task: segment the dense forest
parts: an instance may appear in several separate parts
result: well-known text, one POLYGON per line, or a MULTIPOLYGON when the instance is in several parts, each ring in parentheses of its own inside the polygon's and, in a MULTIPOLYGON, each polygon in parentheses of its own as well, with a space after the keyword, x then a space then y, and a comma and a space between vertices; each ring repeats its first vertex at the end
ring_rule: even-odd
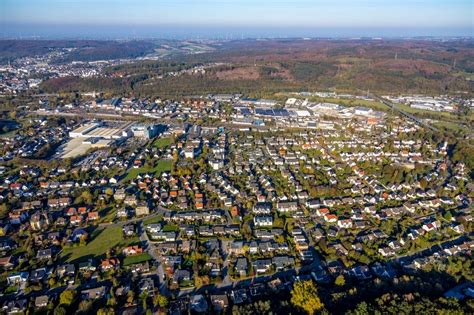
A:
POLYGON ((17 58, 38 55, 43 55, 49 52, 53 49, 73 49, 63 57, 58 58, 55 62, 62 63, 76 61, 88 61, 105 60, 125 58, 134 58, 142 56, 154 50, 155 44, 148 41, 109 41, 87 40, 0 40, 0 63, 8 61, 17 58))
MULTIPOLYGON (((217 51, 194 55, 177 55, 169 58, 165 61, 144 61, 107 69, 107 75, 126 74, 122 80, 104 78, 87 80, 67 78, 53 79, 44 83, 41 87, 47 92, 88 91, 92 89, 119 94, 132 93, 138 96, 156 95, 171 97, 194 94, 205 94, 215 92, 238 92, 255 95, 292 90, 332 90, 352 92, 360 90, 384 93, 409 93, 438 94, 470 92, 474 81, 470 81, 473 75, 474 64, 470 42, 452 42, 448 45, 442 42, 428 41, 301 41, 265 41, 235 42, 227 43, 217 51), (171 76, 156 80, 156 76, 210 62, 222 62, 231 66, 214 68, 202 75, 191 75, 171 76)), ((94 51, 77 50, 83 59, 94 55, 94 51)), ((148 45, 136 47, 137 52, 146 50, 148 45)), ((133 54, 133 50, 126 48, 124 53, 133 54)), ((139 42, 126 45, 134 47, 139 42)), ((73 54, 68 58, 76 58, 73 54)))

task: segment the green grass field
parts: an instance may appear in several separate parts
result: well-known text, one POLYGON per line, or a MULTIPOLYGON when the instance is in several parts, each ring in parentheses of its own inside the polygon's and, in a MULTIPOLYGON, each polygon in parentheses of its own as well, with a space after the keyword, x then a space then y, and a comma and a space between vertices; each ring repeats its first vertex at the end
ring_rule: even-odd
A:
POLYGON ((158 176, 163 172, 171 171, 173 163, 173 161, 171 160, 163 160, 158 162, 156 166, 154 168, 150 168, 145 166, 138 168, 133 168, 128 171, 127 176, 122 180, 126 182, 136 178, 138 174, 142 174, 151 173, 155 174, 155 176, 158 176))
POLYGON ((99 222, 102 223, 108 223, 112 222, 116 215, 117 211, 117 209, 113 207, 106 207, 103 209, 99 210, 100 219, 99 222))
POLYGON ((469 128, 459 123, 450 122, 446 121, 436 121, 432 123, 435 127, 442 128, 446 128, 446 129, 451 131, 455 131, 455 132, 464 130, 465 131, 469 131, 469 128))
POLYGON ((16 293, 18 290, 19 289, 18 286, 12 285, 10 286, 8 286, 3 293, 6 294, 16 293))
POLYGON ((110 249, 117 246, 123 247, 139 242, 138 237, 126 239, 123 238, 122 231, 122 226, 111 226, 104 228, 98 229, 93 232, 91 237, 92 239, 87 245, 83 246, 64 248, 61 254, 62 258, 69 262, 76 261, 82 261, 91 258, 97 258, 105 254, 110 249))
POLYGON ((163 220, 163 216, 162 215, 158 215, 160 216, 150 218, 143 220, 143 225, 149 225, 155 223, 159 223, 163 220))
POLYGON ((160 139, 156 139, 153 143, 152 146, 158 148, 164 148, 172 144, 173 143, 173 139, 171 138, 158 138, 160 139))
POLYGON ((123 263, 124 266, 127 266, 140 263, 151 260, 153 258, 147 253, 143 253, 141 254, 132 256, 128 256, 124 258, 123 263))
POLYGON ((164 226, 163 227, 163 232, 175 232, 179 231, 179 227, 177 225, 167 224, 164 226))

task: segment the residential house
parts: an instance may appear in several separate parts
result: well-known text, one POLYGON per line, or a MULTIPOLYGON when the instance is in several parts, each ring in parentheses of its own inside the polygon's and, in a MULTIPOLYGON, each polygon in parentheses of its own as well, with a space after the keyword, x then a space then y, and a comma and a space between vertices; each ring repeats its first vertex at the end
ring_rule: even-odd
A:
POLYGON ((227 295, 223 294, 214 294, 210 296, 211 303, 213 307, 216 312, 223 312, 228 308, 229 304, 228 298, 227 295))
POLYGON ((118 259, 116 258, 106 258, 101 261, 101 265, 100 266, 101 271, 106 272, 110 270, 113 270, 119 267, 120 263, 118 259))
POLYGON ((333 223, 337 222, 337 216, 333 214, 329 214, 329 213, 324 216, 324 220, 329 223, 333 223))
POLYGON ((135 246, 129 246, 123 249, 123 254, 126 256, 130 256, 139 254, 143 253, 143 249, 139 246, 137 245, 133 245, 135 246))
POLYGON ((92 272, 96 271, 97 268, 96 265, 92 259, 87 260, 89 261, 79 263, 78 268, 80 272, 92 272))
POLYGON ((254 217, 254 225, 258 227, 269 227, 273 225, 273 216, 271 215, 260 215, 254 217))
POLYGON ((131 224, 127 224, 122 227, 122 231, 124 236, 127 237, 131 237, 135 235, 136 233, 136 228, 134 224, 133 223, 131 224))
POLYGON ((140 295, 141 294, 146 293, 150 296, 153 296, 154 294, 155 289, 154 282, 152 278, 146 277, 147 278, 142 278, 139 284, 140 295))
POLYGON ((36 258, 40 260, 48 260, 52 258, 52 249, 50 248, 46 249, 42 249, 38 250, 36 258))
POLYGON ((253 268, 254 272, 258 274, 261 273, 265 273, 269 271, 272 265, 272 260, 270 259, 258 259, 253 262, 252 263, 253 268))
POLYGON ((7 283, 10 285, 17 285, 25 283, 29 280, 29 273, 25 271, 21 271, 23 272, 18 272, 11 274, 7 276, 7 283))
POLYGON ((285 202, 278 202, 277 205, 277 211, 281 213, 287 213, 292 211, 296 211, 298 208, 298 203, 295 201, 287 201, 285 202))
POLYGON ((9 270, 13 269, 16 265, 17 263, 17 259, 13 256, 10 255, 10 256, 1 257, 0 260, 0 268, 2 268, 4 270, 9 270))
POLYGON ((31 216, 30 220, 30 224, 31 228, 35 231, 37 231, 41 230, 45 228, 50 224, 50 220, 48 215, 44 212, 36 212, 31 216))
POLYGON ((30 274, 30 281, 32 282, 39 283, 43 281, 47 276, 48 274, 48 270, 47 272, 46 268, 39 268, 35 270, 33 270, 30 274))
POLYGON ((87 215, 87 219, 89 222, 92 221, 97 221, 99 219, 99 215, 97 211, 92 211, 94 212, 89 212, 87 215))
POLYGON ((129 206, 136 206, 138 202, 137 198, 135 197, 137 196, 131 195, 130 196, 126 196, 124 200, 124 203, 129 206))
POLYGON ((348 229, 352 228, 352 220, 350 219, 339 219, 337 222, 338 227, 342 228, 346 228, 348 229))
POLYGON ((74 277, 75 275, 76 270, 74 264, 65 264, 67 265, 62 265, 58 266, 56 270, 56 274, 59 278, 68 277, 74 277))
POLYGON ((227 251, 229 254, 238 255, 244 254, 244 242, 239 240, 238 240, 231 242, 227 251))
POLYGON ((172 279, 174 284, 179 284, 183 282, 187 282, 191 280, 191 272, 187 270, 179 269, 174 272, 173 277, 172 279))
POLYGON ((82 217, 78 215, 74 215, 70 217, 70 224, 74 226, 77 226, 81 224, 82 222, 82 217))
POLYGON ((423 230, 427 231, 425 232, 430 232, 436 230, 440 227, 440 223, 437 221, 433 221, 428 223, 427 223, 422 226, 423 230))
POLYGON ((135 215, 139 217, 140 216, 144 216, 150 214, 150 210, 148 205, 143 203, 139 205, 135 208, 135 215))
POLYGON ((28 307, 28 300, 26 299, 12 299, 14 300, 6 300, 3 306, 2 309, 6 314, 24 314, 28 307))
POLYGON ((275 267, 276 271, 280 271, 285 270, 285 269, 290 267, 294 267, 295 262, 293 257, 285 256, 276 256, 272 258, 272 263, 275 267))
POLYGON ((329 209, 327 208, 320 208, 316 210, 316 214, 319 216, 324 216, 328 214, 329 214, 329 209))
POLYGON ((248 266, 247 259, 244 257, 240 257, 236 259, 235 268, 236 272, 240 277, 244 277, 247 276, 248 272, 248 266))
POLYGON ((271 203, 259 202, 261 203, 257 203, 253 208, 253 213, 260 215, 263 214, 270 214, 272 209, 272 207, 271 203))
POLYGON ((81 291, 81 296, 83 300, 95 300, 103 298, 107 294, 108 290, 109 289, 105 286, 99 286, 101 287, 93 288, 81 291))
POLYGON ((162 228, 161 224, 157 223, 153 223, 148 225, 147 224, 146 230, 150 233, 155 233, 160 232, 162 228))
POLYGON ((49 300, 49 299, 48 295, 40 295, 35 298, 35 302, 34 304, 36 308, 44 308, 48 306, 49 300))

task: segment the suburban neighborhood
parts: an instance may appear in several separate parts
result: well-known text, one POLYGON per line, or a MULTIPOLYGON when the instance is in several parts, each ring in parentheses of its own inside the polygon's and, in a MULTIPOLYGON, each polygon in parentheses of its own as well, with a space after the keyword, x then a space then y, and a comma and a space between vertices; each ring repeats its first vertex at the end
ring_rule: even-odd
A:
MULTIPOLYGON (((116 307, 125 313, 144 308, 166 309, 173 314, 192 312, 223 312, 269 295, 289 292, 294 281, 308 278, 320 284, 365 282, 380 279, 390 281, 428 269, 434 270, 455 264, 468 264, 474 246, 472 201, 474 186, 466 164, 450 152, 451 143, 427 134, 417 121, 365 107, 348 107, 332 103, 318 103, 292 98, 283 103, 273 100, 251 99, 238 94, 185 98, 181 101, 95 97, 82 103, 53 107, 43 100, 32 110, 13 136, 3 136, 0 197, 3 218, 1 223, 2 310, 8 314, 26 312, 29 308, 48 309, 76 300, 84 311, 97 301, 116 307)), ((470 298, 474 287, 471 281, 459 294, 470 298)))

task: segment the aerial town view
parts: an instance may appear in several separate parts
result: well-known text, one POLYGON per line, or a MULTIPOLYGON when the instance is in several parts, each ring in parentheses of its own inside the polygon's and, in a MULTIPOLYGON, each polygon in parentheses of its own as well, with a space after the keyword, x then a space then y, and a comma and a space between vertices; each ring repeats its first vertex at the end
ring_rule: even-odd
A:
POLYGON ((170 1, 133 0, 1 0, 0 12, 0 314, 355 314, 474 314, 474 29, 472 0, 371 1, 243 0, 170 1))

